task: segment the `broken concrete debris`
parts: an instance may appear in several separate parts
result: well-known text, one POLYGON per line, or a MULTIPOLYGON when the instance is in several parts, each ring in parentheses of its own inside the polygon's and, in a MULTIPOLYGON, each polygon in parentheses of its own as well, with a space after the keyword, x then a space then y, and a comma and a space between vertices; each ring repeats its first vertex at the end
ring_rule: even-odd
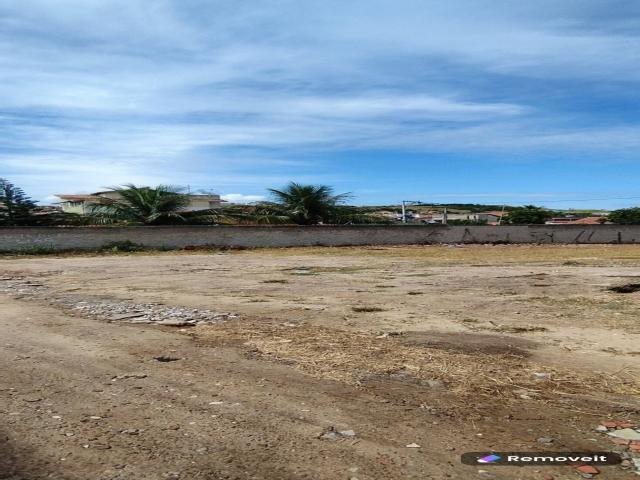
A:
POLYGON ((23 278, 0 278, 0 293, 38 297, 45 297, 48 302, 89 317, 104 321, 111 322, 141 323, 177 327, 185 327, 203 324, 214 324, 233 318, 238 318, 238 314, 216 312, 211 310, 174 306, 169 306, 157 303, 135 303, 106 300, 101 298, 91 299, 83 298, 77 295, 59 294, 50 294, 48 288, 38 283, 31 282, 23 278))
POLYGON ((204 310, 182 307, 168 306, 154 303, 138 304, 123 302, 100 301, 94 302, 80 301, 70 307, 92 317, 109 321, 127 321, 131 323, 151 323, 159 325, 181 327, 202 324, 212 324, 238 316, 230 313, 220 313, 209 310, 204 310))
POLYGON ((640 431, 635 430, 630 428, 623 428, 625 429, 616 430, 608 433, 609 436, 625 440, 634 441, 640 441, 640 431))
POLYGON ((356 436, 355 430, 346 430, 338 431, 334 426, 330 426, 321 433, 318 438, 326 440, 330 440, 333 441, 347 438, 351 438, 356 436))
MULTIPOLYGON (((614 445, 613 450, 620 453, 623 459, 622 467, 626 469, 635 469, 635 473, 640 476, 640 424, 629 420, 604 420, 598 425, 595 430, 607 434, 614 445)), ((582 473, 583 477, 589 473, 582 473)))

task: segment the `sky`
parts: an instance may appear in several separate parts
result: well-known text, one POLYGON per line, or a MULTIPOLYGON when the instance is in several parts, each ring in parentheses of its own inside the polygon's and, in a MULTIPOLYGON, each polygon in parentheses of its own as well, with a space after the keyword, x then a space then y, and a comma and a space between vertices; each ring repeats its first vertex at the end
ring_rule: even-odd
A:
POLYGON ((56 193, 86 193, 125 183, 182 185, 194 192, 215 192, 234 202, 265 199, 269 187, 280 187, 291 181, 332 185, 337 192, 351 192, 353 204, 396 204, 401 201, 534 204, 557 208, 618 208, 640 204, 640 2, 634 0, 329 0, 0 0, 0 173, 42 203, 54 202, 56 193))

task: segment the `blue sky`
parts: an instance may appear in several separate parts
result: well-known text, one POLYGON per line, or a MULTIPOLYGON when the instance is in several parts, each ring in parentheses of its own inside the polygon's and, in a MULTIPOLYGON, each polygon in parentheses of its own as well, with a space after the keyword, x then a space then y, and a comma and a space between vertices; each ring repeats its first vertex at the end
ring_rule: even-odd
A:
POLYGON ((0 0, 0 175, 22 186, 33 197, 47 203, 54 193, 81 193, 123 183, 189 185, 192 190, 217 191, 230 199, 253 200, 290 180, 331 184, 340 192, 351 191, 359 204, 396 203, 403 199, 433 202, 535 203, 555 207, 622 207, 640 203, 640 2, 619 0, 384 0, 254 0, 238 1, 195 0, 0 0))

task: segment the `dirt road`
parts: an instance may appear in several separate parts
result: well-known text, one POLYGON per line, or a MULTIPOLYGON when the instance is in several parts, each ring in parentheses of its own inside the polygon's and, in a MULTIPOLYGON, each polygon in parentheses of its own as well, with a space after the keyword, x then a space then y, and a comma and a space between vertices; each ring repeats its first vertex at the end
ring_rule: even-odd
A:
MULTIPOLYGON (((333 310, 339 307, 329 301, 323 311, 316 297, 297 307, 283 298, 288 284, 259 284, 275 275, 255 272, 272 266, 278 272, 305 264, 333 275, 322 291, 310 291, 311 296, 327 296, 327 288, 345 288, 345 271, 331 272, 338 262, 344 268, 354 261, 314 256, 302 260, 298 251, 296 258, 242 256, 185 256, 6 259, 0 267, 5 275, 40 281, 43 289, 31 296, 17 291, 0 294, 0 362, 0 478, 77 480, 212 479, 505 479, 581 478, 569 467, 522 468, 461 466, 459 455, 468 450, 612 450, 611 441, 594 429, 603 418, 638 419, 639 401, 626 393, 631 383, 605 385, 589 366, 575 369, 576 378, 586 374, 584 382, 563 377, 548 392, 529 379, 535 360, 526 352, 536 350, 529 338, 504 335, 502 343, 495 338, 501 332, 465 330, 467 337, 448 335, 463 328, 420 328, 421 335, 386 336, 393 318, 363 327, 380 313, 352 315, 353 324, 338 328, 333 310), (69 296, 86 301, 102 290, 101 298, 140 302, 153 295, 167 305, 232 306, 233 298, 198 296, 202 283, 224 277, 229 289, 239 289, 228 281, 232 267, 241 282, 252 282, 252 300, 263 299, 266 292, 271 303, 259 316, 260 302, 234 303, 241 317, 217 325, 180 328, 104 321, 56 304, 55 297, 69 296), (204 269, 212 276, 197 275, 191 288, 182 282, 185 270, 204 269), (318 437, 331 428, 352 433, 335 440, 318 437), (150 266, 160 267, 164 277, 158 285, 140 280, 153 278, 150 266), (455 375, 481 371, 489 363, 493 373, 477 379, 455 375), (552 438, 552 446, 542 446, 539 438, 552 438), (509 384, 507 373, 523 380, 509 384), (533 385, 527 396, 518 389, 533 385), (106 276, 115 288, 104 288, 106 276)), ((631 470, 603 466, 600 478, 635 478, 631 470)), ((323 275, 313 276, 299 269, 305 282, 327 282, 323 275)), ((355 305, 368 305, 379 294, 370 287, 371 298, 358 298, 355 305)), ((409 280, 394 282, 412 292, 418 287, 409 280)), ((623 319, 612 333, 626 332, 629 324, 623 319)), ((633 351, 626 335, 615 345, 633 351)), ((619 366, 620 354, 600 354, 619 366)), ((570 367, 580 359, 566 349, 570 367)), ((351 281, 349 288, 363 289, 361 280, 351 281)), ((290 297, 298 298, 301 290, 291 289, 290 297)), ((542 323, 544 307, 535 312, 542 323)), ((484 280, 489 289, 497 284, 484 280)))
POLYGON ((2 478, 108 479, 215 478, 234 479, 347 478, 465 478, 452 467, 457 461, 449 425, 434 425, 431 416, 389 403, 383 398, 329 381, 318 381, 283 366, 246 359, 234 349, 197 347, 189 337, 148 327, 115 325, 62 315, 50 307, 5 300, 0 315, 0 335, 3 340, 1 380, 3 405, 2 478), (316 438, 328 426, 355 431, 357 436, 333 442, 316 438), (163 355, 181 360, 161 363, 153 358, 163 355), (416 442, 423 444, 422 449, 407 449, 404 445, 416 442))

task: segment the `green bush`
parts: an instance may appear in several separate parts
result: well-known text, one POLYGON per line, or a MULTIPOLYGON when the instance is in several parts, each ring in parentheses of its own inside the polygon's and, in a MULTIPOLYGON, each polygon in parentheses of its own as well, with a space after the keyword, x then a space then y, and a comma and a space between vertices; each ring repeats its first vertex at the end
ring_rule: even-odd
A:
POLYGON ((121 241, 115 241, 109 242, 103 245, 100 249, 100 251, 123 252, 132 252, 144 250, 144 246, 135 243, 129 240, 125 240, 121 241))
POLYGON ((15 253, 21 255, 47 255, 56 253, 56 249, 51 245, 34 245, 32 246, 25 247, 18 249, 15 253))
POLYGON ((527 206, 515 208, 509 212, 507 219, 509 224, 523 225, 532 224, 543 224, 552 217, 552 212, 543 208, 532 205, 525 205, 527 206))
POLYGON ((614 223, 619 224, 640 224, 640 207, 633 207, 635 208, 630 208, 615 210, 611 212, 608 216, 608 220, 614 223))

